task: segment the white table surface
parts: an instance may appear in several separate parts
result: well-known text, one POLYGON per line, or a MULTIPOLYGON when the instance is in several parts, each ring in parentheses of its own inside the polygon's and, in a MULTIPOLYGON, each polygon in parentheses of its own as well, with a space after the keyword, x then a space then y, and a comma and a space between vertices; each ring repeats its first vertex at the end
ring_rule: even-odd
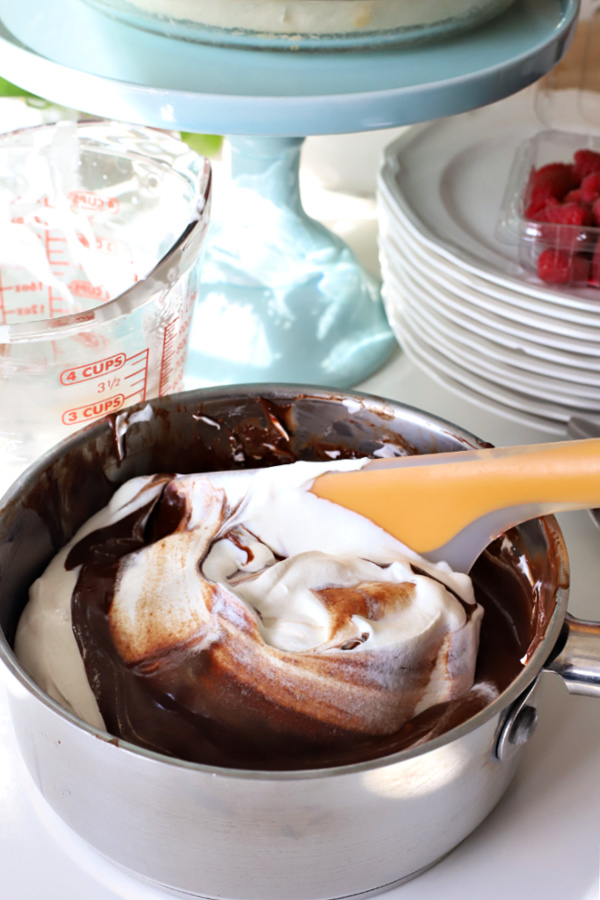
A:
MULTIPOLYGON (((569 695, 557 675, 543 675, 539 701, 540 725, 524 751, 520 767, 507 793, 487 820, 448 857, 420 877, 383 895, 388 900, 542 900, 598 900, 600 893, 600 700, 569 695)), ((8 714, 2 671, 0 680, 0 898, 30 900, 168 900, 169 895, 118 870, 89 848, 58 820, 35 789, 19 757, 8 714)), ((421 373, 400 352, 383 370, 361 385, 362 389, 402 401, 453 421, 494 443, 505 444, 544 440, 544 433, 511 422, 454 395, 421 373)), ((571 613, 586 618, 600 618, 600 532, 585 512, 559 516, 567 543, 572 567, 571 613)), ((377 269, 376 230, 371 199, 355 201, 322 192, 317 179, 327 179, 315 164, 316 176, 308 186, 315 189, 306 206, 321 210, 321 217, 343 234, 367 266, 377 269)), ((318 160, 320 145, 329 165, 333 149, 327 143, 307 145, 307 159, 318 160)))

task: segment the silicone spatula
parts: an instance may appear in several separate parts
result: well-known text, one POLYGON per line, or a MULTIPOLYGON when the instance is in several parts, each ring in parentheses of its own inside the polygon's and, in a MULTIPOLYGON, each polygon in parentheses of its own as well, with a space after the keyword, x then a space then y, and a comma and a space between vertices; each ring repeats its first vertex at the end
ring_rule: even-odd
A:
POLYGON ((583 440, 412 456, 370 462, 361 470, 326 473, 316 478, 311 488, 312 493, 366 516, 417 553, 433 561, 445 561, 456 571, 467 572, 485 547, 508 528, 539 516, 569 510, 600 507, 600 438, 583 440))

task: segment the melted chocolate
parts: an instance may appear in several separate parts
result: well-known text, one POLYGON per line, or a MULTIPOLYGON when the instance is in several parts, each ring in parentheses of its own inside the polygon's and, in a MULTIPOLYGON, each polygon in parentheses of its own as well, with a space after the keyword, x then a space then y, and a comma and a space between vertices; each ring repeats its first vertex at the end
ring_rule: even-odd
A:
MULTIPOLYGON (((489 691, 480 691, 483 684, 501 693, 519 673, 535 635, 531 582, 515 564, 515 546, 497 541, 480 559, 472 572, 477 598, 485 610, 474 688, 458 701, 438 705, 417 716, 392 735, 373 737, 329 726, 278 705, 255 691, 250 692, 219 665, 218 654, 179 646, 138 665, 125 666, 113 642, 108 618, 120 557, 179 527, 186 511, 171 502, 168 486, 159 501, 154 500, 120 522, 88 535, 72 549, 67 562, 68 567, 82 565, 72 602, 73 627, 88 676, 109 732, 149 749, 188 760, 218 766, 278 770, 341 765, 383 756, 429 740, 471 717, 489 702, 489 691)), ((350 597, 376 619, 379 597, 350 597)), ((322 599, 327 603, 334 600, 329 590, 322 599)))
MULTIPOLYGON (((170 532, 181 513, 176 498, 171 506, 149 507, 127 521, 124 534, 114 531, 80 544, 69 558, 72 566, 85 561, 74 602, 74 624, 92 684, 103 680, 101 707, 109 729, 114 735, 175 756, 221 766, 282 770, 344 764, 384 756, 444 733, 477 713, 488 701, 478 686, 491 684, 502 692, 521 671, 529 655, 543 643, 548 619, 556 608, 556 588, 565 587, 564 550, 553 546, 551 529, 538 522, 510 532, 510 541, 498 541, 482 556, 472 572, 477 597, 485 610, 474 690, 457 702, 426 711, 390 737, 373 739, 333 730, 316 742, 307 721, 303 739, 288 741, 272 723, 267 705, 256 709, 260 724, 251 726, 249 739, 241 740, 239 726, 248 710, 243 701, 238 704, 239 721, 220 723, 210 715, 219 711, 219 696, 199 697, 193 686, 199 674, 209 683, 211 673, 206 659, 188 663, 187 679, 198 711, 192 716, 172 694, 168 659, 158 657, 140 670, 124 667, 115 650, 107 621, 118 555, 170 532), (97 636, 88 646, 87 633, 97 636), (526 550, 520 539, 526 533, 526 550)), ((117 486, 133 476, 155 472, 195 472, 283 464, 297 459, 320 460, 368 456, 400 456, 421 452, 441 452, 487 444, 394 403, 358 395, 350 397, 316 389, 254 387, 218 388, 152 401, 152 416, 123 426, 122 415, 91 427, 38 469, 4 513, 6 538, 0 552, 0 625, 12 643, 18 618, 27 600, 29 586, 88 517, 107 503, 117 486)))

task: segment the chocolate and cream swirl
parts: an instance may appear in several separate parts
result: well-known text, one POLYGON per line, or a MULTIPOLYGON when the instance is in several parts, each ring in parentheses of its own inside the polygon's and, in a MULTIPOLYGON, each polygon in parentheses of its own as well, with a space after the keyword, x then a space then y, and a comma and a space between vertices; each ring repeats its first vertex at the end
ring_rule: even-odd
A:
POLYGON ((35 583, 19 628, 15 649, 25 667, 47 692, 93 725, 152 750, 213 765, 292 768, 307 759, 324 760, 398 732, 426 709, 461 698, 473 686, 482 609, 475 601, 469 577, 427 563, 369 521, 308 492, 315 477, 326 470, 363 465, 355 460, 332 464, 296 463, 262 471, 135 478, 117 491, 108 506, 87 523, 35 583))

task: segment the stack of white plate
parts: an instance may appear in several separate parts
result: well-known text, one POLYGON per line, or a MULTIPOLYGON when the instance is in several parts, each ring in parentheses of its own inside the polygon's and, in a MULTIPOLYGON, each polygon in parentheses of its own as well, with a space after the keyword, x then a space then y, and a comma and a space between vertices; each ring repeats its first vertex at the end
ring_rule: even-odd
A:
POLYGON ((532 92, 524 92, 506 101, 466 114, 409 130, 385 149, 378 181, 378 212, 384 300, 392 328, 409 357, 438 381, 479 405, 494 409, 512 419, 562 435, 572 416, 600 413, 600 289, 559 290, 543 284, 519 265, 519 248, 499 242, 495 232, 510 169, 517 146, 542 128, 534 117, 532 92))

